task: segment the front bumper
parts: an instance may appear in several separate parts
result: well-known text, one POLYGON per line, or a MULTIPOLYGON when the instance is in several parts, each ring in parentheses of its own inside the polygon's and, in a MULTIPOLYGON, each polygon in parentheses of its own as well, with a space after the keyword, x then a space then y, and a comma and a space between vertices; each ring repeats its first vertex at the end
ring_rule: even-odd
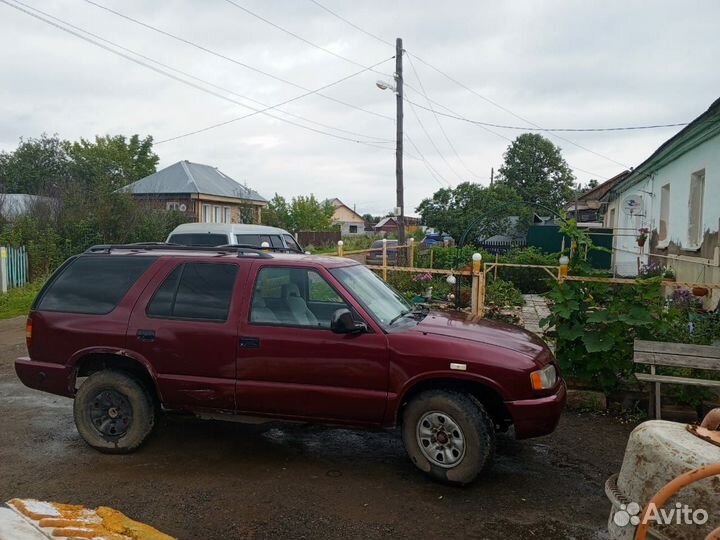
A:
POLYGON ((70 389, 71 374, 69 368, 61 364, 49 363, 33 361, 26 357, 16 358, 15 365, 16 373, 23 384, 27 387, 58 395, 70 397, 74 396, 74 389, 70 389))
POLYGON ((512 418, 517 439, 522 439, 546 435, 552 432, 556 427, 566 400, 566 384, 561 379, 555 394, 539 398, 504 402, 512 418))

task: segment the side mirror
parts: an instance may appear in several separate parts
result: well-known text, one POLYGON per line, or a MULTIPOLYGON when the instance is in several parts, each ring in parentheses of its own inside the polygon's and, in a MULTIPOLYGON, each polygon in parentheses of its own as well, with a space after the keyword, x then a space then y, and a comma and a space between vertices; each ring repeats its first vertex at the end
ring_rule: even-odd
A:
POLYGON ((330 329, 335 333, 343 334, 360 333, 367 331, 367 326, 363 323, 355 322, 349 309, 345 308, 342 308, 335 311, 332 315, 330 329))

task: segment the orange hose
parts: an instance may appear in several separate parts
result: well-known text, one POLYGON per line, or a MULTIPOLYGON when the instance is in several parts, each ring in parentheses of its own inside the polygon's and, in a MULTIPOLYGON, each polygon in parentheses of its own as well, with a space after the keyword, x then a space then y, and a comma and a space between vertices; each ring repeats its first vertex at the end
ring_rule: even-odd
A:
POLYGON ((650 508, 653 504, 658 508, 663 507, 669 498, 685 486, 708 477, 716 475, 720 475, 720 463, 700 467, 682 474, 667 484, 654 495, 643 510, 640 524, 637 529, 635 535, 635 540, 645 540, 650 526, 647 516, 650 508))

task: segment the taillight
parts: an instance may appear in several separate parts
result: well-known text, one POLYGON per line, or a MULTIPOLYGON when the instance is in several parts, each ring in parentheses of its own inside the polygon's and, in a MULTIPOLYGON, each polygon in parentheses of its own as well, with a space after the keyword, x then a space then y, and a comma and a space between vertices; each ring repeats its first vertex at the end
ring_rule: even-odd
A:
POLYGON ((29 351, 30 348, 32 343, 32 335, 33 325, 32 320, 29 316, 26 322, 26 345, 29 351))

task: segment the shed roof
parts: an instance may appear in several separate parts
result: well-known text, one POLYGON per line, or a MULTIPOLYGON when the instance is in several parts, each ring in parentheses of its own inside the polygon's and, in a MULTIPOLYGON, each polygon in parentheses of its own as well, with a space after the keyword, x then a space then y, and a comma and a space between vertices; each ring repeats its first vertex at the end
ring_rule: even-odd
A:
POLYGON ((262 202, 268 201, 255 191, 241 184, 223 173, 217 168, 207 165, 195 163, 184 160, 169 166, 124 187, 123 190, 137 195, 180 194, 189 194, 193 193, 234 198, 262 202))

